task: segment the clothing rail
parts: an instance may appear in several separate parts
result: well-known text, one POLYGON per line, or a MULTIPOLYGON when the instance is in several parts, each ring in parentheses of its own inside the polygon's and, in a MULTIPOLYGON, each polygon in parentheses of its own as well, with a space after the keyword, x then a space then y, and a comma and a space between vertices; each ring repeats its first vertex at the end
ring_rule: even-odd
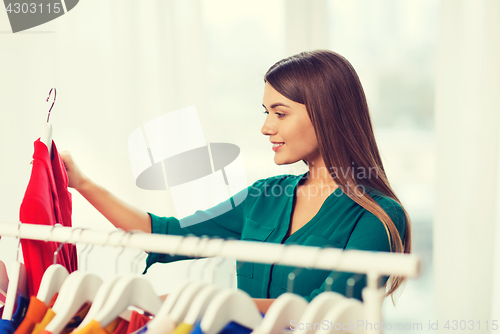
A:
MULTIPOLYGON (((385 294, 385 289, 378 287, 379 277, 383 275, 395 275, 415 278, 419 276, 421 268, 419 257, 409 254, 352 250, 345 251, 335 248, 322 248, 309 246, 291 245, 235 240, 154 234, 133 231, 129 232, 118 230, 110 232, 59 226, 52 226, 29 224, 0 223, 0 235, 28 239, 76 244, 77 243, 135 248, 150 252, 182 255, 194 257, 212 257, 216 256, 235 259, 239 261, 286 265, 290 266, 350 272, 367 274, 367 286, 363 291, 363 300, 367 309, 366 320, 378 324, 382 322, 381 311, 382 304, 385 294)), ((378 329, 370 333, 382 333, 378 329)))

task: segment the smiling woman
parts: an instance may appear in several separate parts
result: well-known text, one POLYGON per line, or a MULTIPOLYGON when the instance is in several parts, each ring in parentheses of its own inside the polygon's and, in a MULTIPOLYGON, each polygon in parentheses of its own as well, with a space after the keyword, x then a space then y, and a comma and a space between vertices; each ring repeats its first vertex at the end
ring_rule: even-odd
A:
MULTIPOLYGON (((115 226, 126 230, 139 229, 151 233, 221 237, 253 241, 375 251, 411 253, 411 225, 408 215, 389 185, 375 141, 364 93, 356 73, 347 60, 332 51, 314 51, 299 54, 280 61, 270 68, 265 77, 263 104, 267 116, 261 130, 262 134, 270 137, 275 153, 274 162, 279 165, 290 164, 303 160, 310 170, 302 175, 281 175, 259 180, 222 203, 205 211, 198 210, 192 215, 180 220, 174 217, 160 217, 137 209, 125 203, 83 175, 67 153, 61 154, 67 169, 71 187, 75 188, 115 226), (353 171, 370 170, 369 174, 353 171), (191 221, 200 222, 196 224, 185 224, 191 221)), ((287 291, 288 274, 297 273, 296 268, 258 263, 237 263, 238 288, 252 296, 263 313, 279 295, 287 291)), ((354 274, 331 271, 304 269, 295 277, 293 292, 309 301, 327 289, 346 295, 346 283, 354 274)), ((189 257, 150 253, 148 257, 146 271, 154 263, 188 259, 189 257)), ((366 286, 366 275, 360 275, 352 290, 352 297, 362 300, 361 290, 366 286)), ((392 295, 405 277, 392 277, 387 295, 392 295)), ((384 277, 382 284, 387 285, 389 277, 384 277)))
MULTIPOLYGON (((342 191, 353 201, 377 217, 383 224, 389 240, 391 251, 411 253, 411 226, 409 216, 392 189, 386 176, 375 140, 365 95, 359 79, 353 67, 345 58, 334 52, 325 49, 311 52, 306 52, 281 60, 271 67, 265 76, 266 87, 264 95, 265 104, 270 105, 271 110, 282 108, 289 111, 292 119, 287 123, 279 118, 267 118, 262 133, 272 136, 290 136, 294 142, 290 151, 302 153, 302 159, 309 167, 311 174, 316 170, 316 177, 310 178, 309 184, 330 183, 342 187, 342 191), (365 190, 374 192, 394 202, 404 213, 405 233, 398 229, 386 210, 365 190), (350 173, 355 170, 365 173, 350 173), (376 172, 372 178, 371 170, 376 172)), ((289 157, 284 147, 275 156, 275 163, 292 163, 298 160, 291 152, 289 157)), ((405 277, 393 277, 388 294, 392 294, 404 281, 405 277)))
POLYGON ((288 164, 298 161, 297 157, 300 156, 305 160, 313 161, 318 159, 319 153, 315 132, 304 104, 298 103, 287 98, 274 89, 269 83, 265 83, 263 105, 268 116, 261 130, 262 134, 270 136, 270 141, 274 144, 273 149, 276 153, 274 160, 277 165, 288 164), (275 144, 282 144, 280 147, 275 144))

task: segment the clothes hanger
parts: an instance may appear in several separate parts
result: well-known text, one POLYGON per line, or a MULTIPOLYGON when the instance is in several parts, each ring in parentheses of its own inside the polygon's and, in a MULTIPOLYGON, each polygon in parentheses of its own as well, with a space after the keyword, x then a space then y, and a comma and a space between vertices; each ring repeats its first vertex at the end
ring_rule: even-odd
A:
MULTIPOLYGON (((154 334, 157 329, 157 326, 163 326, 161 319, 167 316, 177 324, 181 323, 190 308, 193 301, 203 288, 207 287, 208 284, 199 280, 192 280, 185 286, 183 288, 174 305, 168 310, 162 306, 156 317, 151 322, 148 326, 148 331, 150 331, 154 334)), ((210 240, 208 237, 201 237, 196 247, 197 249, 201 251, 203 246, 210 240)), ((189 279, 191 270, 196 261, 192 261, 189 266, 187 272, 188 279, 189 279)), ((199 259, 199 255, 195 251, 194 257, 199 259)))
POLYGON ((206 311, 209 304, 213 299, 216 295, 222 291, 222 289, 213 285, 208 285, 200 291, 193 301, 187 313, 182 322, 194 326, 197 322, 201 321, 202 317, 206 311))
MULTIPOLYGON (((348 297, 343 300, 327 311, 321 322, 326 321, 330 324, 341 324, 340 328, 335 327, 333 328, 328 326, 320 328, 315 334, 329 334, 334 329, 336 333, 347 334, 360 334, 364 333, 362 326, 353 328, 349 325, 348 328, 344 328, 343 324, 357 323, 357 321, 366 319, 364 304, 359 300, 352 298, 352 290, 356 280, 353 278, 349 278, 347 282, 348 287, 346 294, 348 297)), ((357 274, 358 278, 359 278, 363 275, 357 274)))
POLYGON ((160 309, 163 301, 155 292, 149 281, 145 279, 142 275, 131 274, 122 277, 115 283, 111 291, 107 300, 97 313, 91 320, 96 320, 103 328, 109 325, 110 323, 131 306, 139 308, 151 314, 156 315, 160 309))
POLYGON ((200 326, 203 333, 208 334, 217 334, 228 324, 232 321, 251 329, 256 328, 262 320, 262 317, 256 305, 249 295, 245 292, 237 289, 224 289, 215 295, 208 305, 201 321, 200 326))
POLYGON ((215 273, 217 268, 225 261, 222 257, 213 269, 212 284, 205 287, 201 290, 192 302, 188 311, 182 322, 193 326, 200 321, 208 306, 211 301, 222 289, 214 285, 215 281, 215 273))
MULTIPOLYGON (((262 317, 257 307, 249 294, 241 290, 235 289, 223 289, 214 296, 208 305, 201 320, 200 327, 204 334, 217 334, 228 324, 232 321, 251 329, 255 329, 262 321, 262 317)), ((222 239, 222 244, 225 242, 222 239)))
POLYGON ((141 276, 131 274, 120 278, 111 292, 107 301, 99 311, 93 320, 95 320, 100 323, 103 328, 107 326, 123 312, 131 306, 137 307, 155 316, 162 305, 162 300, 155 292, 149 282, 141 276))
MULTIPOLYGON (((308 305, 299 319, 299 323, 308 324, 312 324, 320 322, 325 316, 329 309, 330 309, 341 302, 347 299, 344 295, 336 292, 330 291, 335 278, 329 277, 325 280, 326 286, 326 290, 314 298, 308 305)), ((310 334, 315 332, 315 329, 309 329, 306 325, 304 328, 295 330, 295 334, 310 334)), ((344 258, 342 252, 337 261, 337 267, 340 265, 344 258)), ((319 259, 321 251, 325 248, 321 248, 318 252, 316 259, 319 259)), ((336 272, 334 276, 339 276, 341 272, 336 272)))
POLYGON ((63 266, 59 264, 54 264, 49 266, 44 273, 36 298, 48 305, 54 295, 59 292, 64 282, 68 278, 69 274, 68 270, 63 266))
MULTIPOLYGON (((176 289, 173 293, 169 294, 156 315, 148 324, 148 334, 158 334, 168 332, 174 329, 173 323, 179 324, 189 308, 189 305, 199 292, 206 284, 199 281, 189 279, 191 278, 190 272, 195 261, 192 261, 188 267, 187 274, 187 278, 186 282, 176 289)), ((179 244, 174 252, 170 254, 172 256, 176 254, 178 249, 181 247, 184 238, 179 240, 179 244)), ((198 248, 202 239, 201 238, 197 245, 198 248)), ((194 257, 197 257, 195 253, 194 257)))
POLYGON ((247 293, 237 289, 225 289, 217 294, 209 304, 204 314, 200 325, 201 329, 204 334, 217 334, 228 324, 232 321, 251 329, 256 328, 262 320, 262 317, 255 303, 247 293))
MULTIPOLYGON (((78 270, 71 273, 62 284, 59 294, 52 309, 55 314, 54 318, 49 322, 44 329, 53 334, 59 334, 79 310, 87 303, 92 303, 99 288, 102 284, 102 279, 96 275, 82 270, 78 270)), ((58 250, 62 248, 63 244, 62 243, 58 250)), ((57 251, 55 255, 57 257, 57 251)))
MULTIPOLYGON (((325 291, 317 296, 310 302, 302 315, 299 319, 299 323, 306 324, 310 324, 319 323, 324 317, 327 311, 345 299, 343 295, 335 292, 329 291, 325 291)), ((315 332, 314 330, 309 328, 307 326, 301 329, 297 329, 293 332, 296 334, 310 334, 315 332)))
POLYGON ((291 321, 299 319, 304 312, 308 305, 307 300, 302 297, 288 292, 281 295, 272 303, 260 325, 251 333, 254 334, 280 334, 290 325, 291 321))
POLYGON ((102 282, 102 281, 97 275, 82 271, 75 271, 69 275, 62 285, 60 292, 52 309, 55 314, 54 318, 49 322, 45 328, 47 331, 53 334, 59 334, 85 303, 90 303, 94 300, 96 293, 102 282))
POLYGON ((333 329, 335 333, 344 334, 361 334, 365 333, 363 326, 357 326, 351 327, 350 324, 355 323, 357 324, 357 321, 366 319, 364 314, 365 310, 363 303, 356 299, 352 298, 346 298, 327 312, 321 323, 323 324, 323 321, 327 321, 328 324, 333 324, 330 326, 320 326, 320 329, 315 334, 330 334, 333 329), (348 324, 348 328, 344 328, 344 324, 348 324), (339 324, 341 328, 337 328, 339 324))
POLYGON ((113 288, 121 277, 117 275, 107 280, 101 285, 96 294, 93 302, 87 314, 80 324, 77 328, 80 329, 82 328, 90 322, 91 322, 102 308, 103 305, 105 304, 109 297, 113 288))
MULTIPOLYGON (((92 321, 103 307, 108 299, 113 289, 121 277, 118 274, 118 258, 123 252, 125 248, 124 246, 122 250, 117 256, 117 259, 115 269, 115 276, 105 281, 100 287, 97 292, 93 302, 87 314, 80 324, 77 328, 80 329, 92 321)), ((116 232, 124 232, 123 241, 127 235, 130 235, 136 232, 132 231, 126 232, 120 229, 111 231, 107 238, 106 244, 107 244, 111 235, 116 232)), ((120 313, 120 317, 128 321, 130 320, 130 314, 125 312, 121 314, 120 313)))
POLYGON ((44 124, 42 136, 40 137, 40 141, 44 143, 47 146, 49 154, 49 157, 52 158, 52 125, 49 123, 50 113, 55 103, 56 97, 56 88, 52 88, 50 89, 48 98, 46 100, 48 103, 52 90, 54 90, 54 99, 50 108, 48 112, 47 122, 45 123, 44 124))
POLYGON ((0 261, 0 306, 4 306, 5 304, 8 286, 9 281, 6 269, 6 267, 3 261, 0 261))
MULTIPOLYGON (((291 321, 299 319, 304 312, 308 304, 307 300, 297 295, 293 294, 293 283, 296 276, 303 268, 299 268, 288 275, 288 292, 281 295, 272 303, 259 326, 251 334, 275 334, 282 333, 284 329, 289 327, 291 321)), ((315 258, 318 259, 321 248, 315 258)), ((283 253, 284 255, 286 252, 286 248, 283 253)), ((276 263, 281 263, 281 260, 276 263)))
MULTIPOLYGON (((68 270, 63 266, 57 263, 57 255, 62 248, 65 243, 61 243, 61 244, 58 248, 54 253, 54 257, 53 264, 46 269, 43 275, 37 295, 37 299, 43 302, 47 305, 51 300, 55 294, 55 293, 59 292, 64 282, 69 275, 68 270)), ((48 238, 44 241, 48 242, 53 230, 56 226, 61 224, 55 224, 52 228, 48 238)), ((83 228, 76 228, 75 230, 79 229, 83 231, 83 228)))
POLYGON ((14 307, 20 295, 27 297, 27 286, 26 271, 25 267, 23 263, 19 262, 20 238, 20 229, 21 223, 19 223, 18 228, 18 236, 19 240, 18 245, 16 259, 11 267, 11 275, 8 286, 4 309, 3 310, 2 319, 7 320, 12 320, 12 316, 14 311, 14 307))

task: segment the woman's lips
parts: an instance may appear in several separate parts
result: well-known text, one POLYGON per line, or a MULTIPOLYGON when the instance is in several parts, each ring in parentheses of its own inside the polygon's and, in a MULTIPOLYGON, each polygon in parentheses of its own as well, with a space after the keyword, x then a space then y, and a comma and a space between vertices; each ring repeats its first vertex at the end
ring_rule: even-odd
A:
POLYGON ((274 152, 275 150, 275 152, 281 148, 284 144, 285 143, 280 143, 279 146, 278 146, 274 144, 273 144, 272 148, 274 152))

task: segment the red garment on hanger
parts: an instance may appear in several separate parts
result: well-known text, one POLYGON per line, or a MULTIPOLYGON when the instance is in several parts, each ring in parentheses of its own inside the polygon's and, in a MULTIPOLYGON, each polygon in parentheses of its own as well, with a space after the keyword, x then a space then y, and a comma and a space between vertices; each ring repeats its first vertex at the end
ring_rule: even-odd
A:
POLYGON ((151 319, 151 318, 143 314, 139 313, 136 311, 132 311, 131 317, 128 328, 127 329, 126 334, 129 334, 134 332, 148 323, 151 319))
MULTIPOLYGON (((71 227, 71 220, 72 206, 71 193, 67 190, 69 180, 63 163, 58 152, 53 140, 52 147, 53 160, 50 159, 48 149, 44 143, 37 139, 34 143, 33 165, 30 179, 20 209, 20 221, 24 223, 44 225, 54 225, 58 223, 62 225, 71 227)), ((48 266, 53 265, 53 256, 60 243, 21 239, 25 267, 26 269, 29 295, 33 297, 37 294, 43 274, 48 266)), ((71 273, 77 269, 77 259, 76 246, 69 244, 65 244, 57 256, 57 263, 61 264, 71 273)))

